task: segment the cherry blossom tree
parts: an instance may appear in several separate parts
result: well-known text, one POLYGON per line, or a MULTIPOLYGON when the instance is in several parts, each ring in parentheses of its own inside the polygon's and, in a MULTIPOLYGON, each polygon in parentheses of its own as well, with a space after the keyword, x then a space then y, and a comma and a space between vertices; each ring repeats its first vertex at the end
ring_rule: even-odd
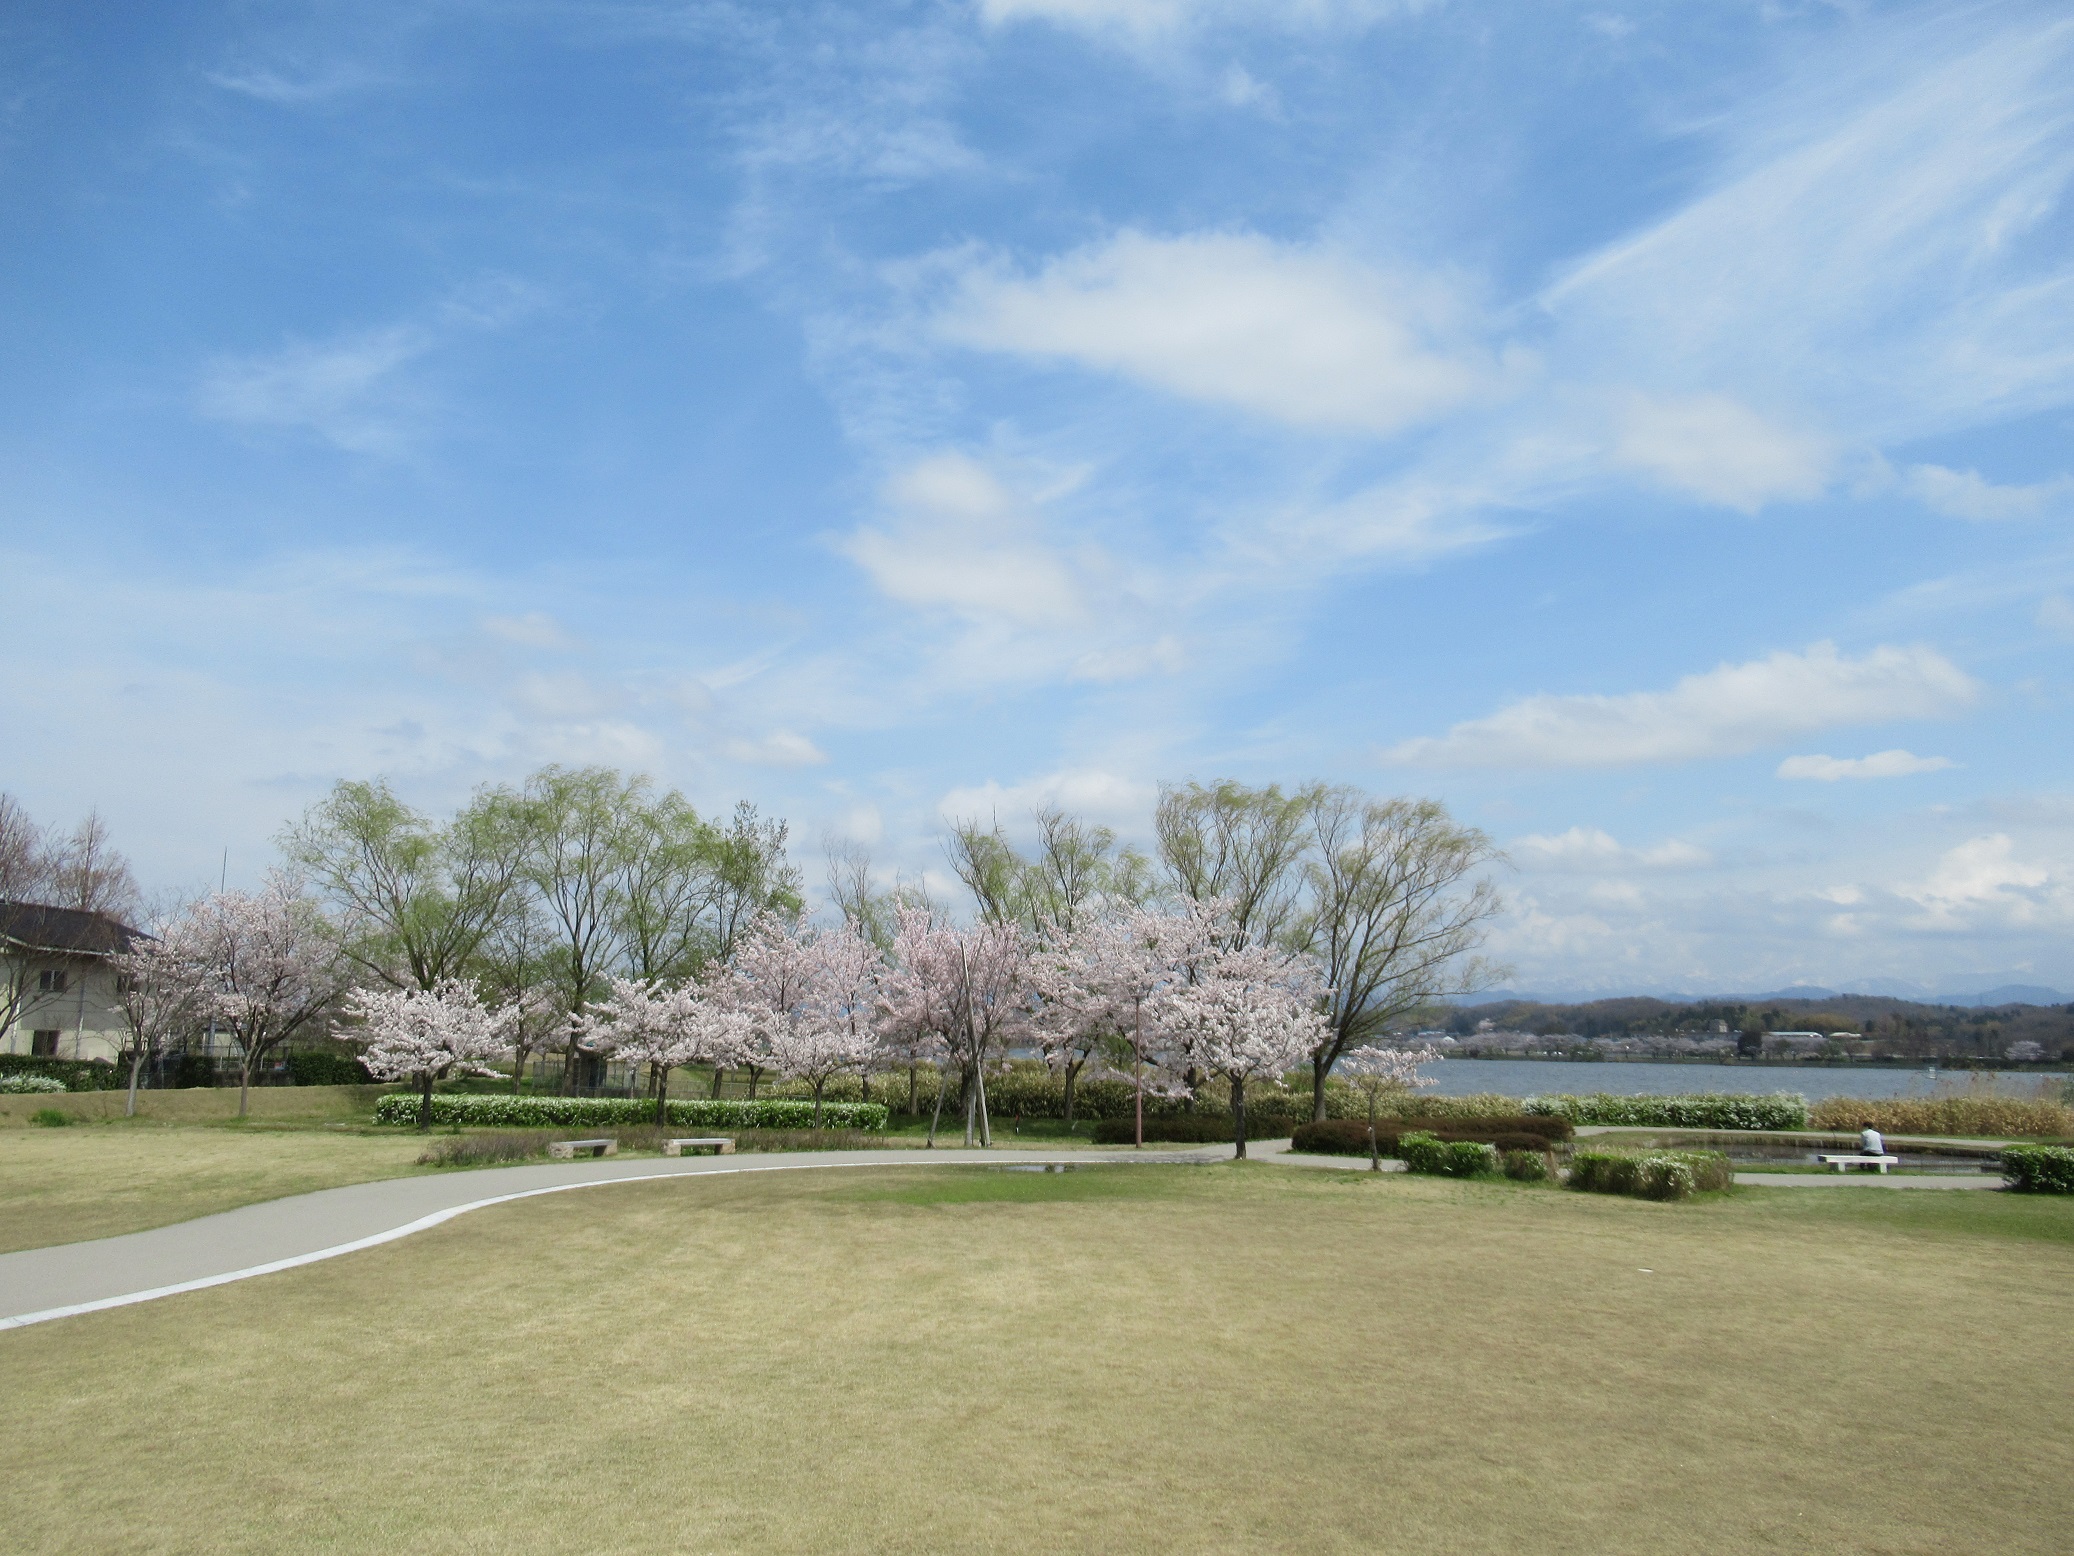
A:
POLYGON ((816 991, 817 969, 812 949, 813 931, 802 913, 765 912, 757 915, 740 937, 724 970, 712 983, 710 996, 723 1008, 740 1012, 748 1018, 748 1041, 737 1054, 735 1064, 749 1071, 751 1097, 761 1071, 779 1066, 778 1047, 790 1027, 806 1019, 816 991))
POLYGON ((1176 975, 1154 997, 1157 1022, 1170 1068, 1219 1076, 1230 1085, 1238 1159, 1246 1157, 1246 1087, 1252 1083, 1282 1085, 1282 1077, 1322 1040, 1326 1022, 1318 1006, 1327 992, 1315 960, 1272 945, 1240 942, 1228 904, 1213 899, 1169 920, 1167 948, 1177 962, 1176 975))
POLYGON ((1146 908, 1108 905, 1108 911, 1082 912, 1071 931, 1053 936, 1050 943, 1031 958, 1032 1028, 1052 1068, 1064 1077, 1066 1119, 1071 1126, 1076 1082, 1082 1069, 1112 1043, 1130 1047, 1135 1095, 1137 1145, 1143 1145, 1143 1108, 1148 1075, 1147 1003, 1175 977, 1177 964, 1170 950, 1172 919, 1146 908))
POLYGON ((337 1000, 346 983, 336 940, 316 904, 303 892, 298 878, 277 872, 260 893, 224 890, 190 908, 185 929, 202 961, 209 993, 205 1014, 226 1025, 239 1052, 241 1072, 239 1117, 247 1115, 251 1077, 275 1050, 304 1028, 321 1021, 337 1000))
POLYGON ((145 1062, 162 1052, 167 1041, 188 1031, 206 1017, 211 995, 207 957, 191 917, 169 917, 155 925, 153 934, 134 941, 129 949, 110 957, 117 999, 131 1032, 127 1117, 135 1114, 140 1073, 145 1062))
POLYGON ((1367 1045, 1342 1055, 1336 1068, 1365 1094, 1368 1106, 1368 1129, 1372 1171, 1381 1171, 1377 1137, 1377 1114, 1382 1098, 1437 1085, 1438 1081, 1421 1074, 1422 1066, 1440 1060, 1440 1052, 1432 1046, 1401 1050, 1367 1045))
POLYGON ((345 997, 345 1013, 355 1025, 336 1029, 337 1035, 363 1047, 363 1064, 378 1080, 413 1080, 420 1089, 420 1131, 431 1129, 433 1082, 456 1073, 501 1075, 487 1062, 508 1048, 507 1028, 514 1014, 510 1006, 494 1013, 484 1008, 472 982, 446 978, 430 989, 355 989, 345 997))
MULTIPOLYGON (((942 1046, 947 1068, 955 1066, 960 1074, 966 1145, 972 1145, 976 1126, 981 1145, 992 1145, 985 1090, 985 1070, 1026 1022, 1028 943, 1021 929, 1014 922, 984 923, 962 929, 942 921, 925 908, 902 908, 894 937, 894 964, 882 978, 880 1012, 888 1029, 901 1034, 930 1034, 942 1046)), ((945 1087, 940 1085, 928 1141, 933 1146, 941 1114, 945 1087)))
POLYGON ((649 1086, 654 1095, 657 1125, 666 1125, 669 1073, 676 1066, 702 1062, 723 1065, 733 1063, 751 1041, 751 1018, 742 1011, 724 1008, 706 998, 706 990, 697 984, 670 985, 614 978, 607 1000, 590 1005, 581 1042, 586 1049, 649 1068, 649 1086))

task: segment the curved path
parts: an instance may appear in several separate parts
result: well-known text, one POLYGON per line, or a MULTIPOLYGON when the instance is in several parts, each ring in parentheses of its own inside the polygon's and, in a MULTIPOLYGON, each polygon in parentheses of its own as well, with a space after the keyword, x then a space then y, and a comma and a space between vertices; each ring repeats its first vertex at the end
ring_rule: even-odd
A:
POLYGON ((843 1167, 939 1165, 1036 1166, 1059 1164, 1208 1162, 1230 1156, 1229 1147, 1184 1152, 979 1150, 808 1152, 685 1158, 610 1159, 475 1170, 368 1182, 269 1201, 142 1232, 0 1255, 0 1330, 156 1299, 318 1262, 424 1231, 469 1211, 530 1197, 610 1184, 682 1177, 843 1167))

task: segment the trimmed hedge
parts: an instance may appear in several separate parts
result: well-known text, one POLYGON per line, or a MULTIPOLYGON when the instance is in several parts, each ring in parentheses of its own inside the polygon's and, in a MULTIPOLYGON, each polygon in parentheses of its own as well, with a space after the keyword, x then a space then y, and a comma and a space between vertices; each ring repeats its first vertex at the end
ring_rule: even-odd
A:
POLYGON ((1549 1176, 1548 1158, 1540 1152, 1524 1150, 1507 1150, 1501 1153, 1500 1168, 1506 1177, 1517 1181, 1534 1182, 1545 1181, 1549 1176))
POLYGON ((292 1051, 287 1056, 287 1069, 292 1082, 298 1086, 364 1085, 372 1083, 374 1078, 357 1057, 342 1052, 321 1051, 292 1051))
MULTIPOLYGON (((1377 1119, 1376 1150, 1384 1156, 1399 1156, 1399 1141, 1404 1134, 1415 1131, 1430 1134, 1445 1142, 1468 1141, 1489 1144, 1502 1151, 1546 1152, 1575 1132, 1567 1120, 1556 1118, 1503 1117, 1459 1120, 1425 1119, 1411 1120, 1377 1119)), ((1365 1156, 1370 1152, 1366 1119, 1333 1119, 1299 1126, 1292 1133, 1292 1149, 1298 1152, 1365 1156)))
POLYGON ((1399 1153, 1412 1172, 1459 1177, 1472 1177, 1496 1170, 1498 1154, 1492 1145, 1471 1141, 1444 1141, 1427 1132, 1409 1131, 1399 1138, 1399 1153))
MULTIPOLYGON (((1235 1138, 1235 1124, 1231 1115, 1211 1113, 1148 1115, 1144 1121, 1144 1138, 1147 1142, 1176 1143, 1207 1143, 1232 1142, 1235 1138)), ((1137 1138, 1134 1117, 1099 1120, 1091 1136, 1095 1143, 1109 1145, 1131 1145, 1137 1138)))
POLYGON ((17 1054, 0 1054, 0 1076, 15 1074, 43 1075, 59 1080, 65 1090, 77 1092, 120 1089, 127 1084, 126 1072, 110 1062, 99 1060, 72 1060, 17 1054))
POLYGON ((0 1074, 0 1094, 62 1094, 69 1090, 62 1080, 52 1076, 30 1073, 0 1074))
POLYGON ((1526 1114, 1564 1118, 1575 1124, 1606 1126, 1667 1127, 1731 1130, 1803 1129, 1810 1121, 1807 1100, 1800 1094, 1781 1092, 1766 1096, 1745 1094, 1641 1095, 1626 1096, 1610 1094, 1560 1095, 1527 1098, 1522 1108, 1526 1114))
POLYGON ((2052 1146, 2013 1146, 2005 1148, 2001 1154, 2003 1176, 2006 1187, 2019 1192, 2074 1194, 2074 1149, 2052 1146))
MULTIPOLYGON (((432 1122, 443 1125, 513 1128, 556 1128, 654 1124, 655 1104, 649 1099, 437 1094, 432 1099, 432 1122)), ((667 1115, 669 1124, 692 1127, 805 1129, 813 1126, 814 1104, 791 1099, 670 1099, 667 1115)), ((883 1130, 887 1124, 887 1109, 880 1104, 830 1103, 822 1107, 821 1122, 824 1129, 883 1130)), ((412 1092, 385 1095, 377 1104, 373 1122, 382 1125, 415 1125, 419 1120, 420 1098, 412 1092)))
POLYGON ((1572 1154, 1569 1186, 1583 1191, 1627 1195, 1656 1200, 1683 1200, 1696 1191, 1711 1192, 1728 1188, 1733 1181, 1733 1168, 1726 1153, 1706 1151, 1674 1152, 1629 1152, 1580 1149, 1572 1154))
POLYGON ((2056 1102, 1998 1096, 1990 1094, 1868 1100, 1830 1097, 1815 1104, 1808 1113, 1811 1127, 1855 1131, 1868 1121, 1885 1134, 1975 1137, 2054 1136, 2074 1133, 2074 1111, 2056 1102))

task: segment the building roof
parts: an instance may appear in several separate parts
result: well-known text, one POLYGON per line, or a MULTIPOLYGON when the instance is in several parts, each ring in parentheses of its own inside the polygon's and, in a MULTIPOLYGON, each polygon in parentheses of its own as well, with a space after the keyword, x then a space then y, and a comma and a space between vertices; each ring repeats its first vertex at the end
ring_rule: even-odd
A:
POLYGON ((0 944, 67 955, 102 956, 127 950, 135 941, 149 937, 105 913, 0 899, 0 944))

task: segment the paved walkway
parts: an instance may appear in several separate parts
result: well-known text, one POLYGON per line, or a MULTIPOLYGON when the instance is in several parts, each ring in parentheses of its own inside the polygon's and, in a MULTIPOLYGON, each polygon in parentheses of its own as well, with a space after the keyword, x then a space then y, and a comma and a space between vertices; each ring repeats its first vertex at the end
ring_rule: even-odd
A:
POLYGON ((829 1168, 971 1164, 990 1166, 1205 1162, 1229 1157, 1231 1147, 1179 1151, 889 1150, 745 1154, 725 1157, 610 1159, 474 1170, 376 1181, 274 1200, 143 1232, 0 1255, 0 1330, 196 1290, 332 1258, 428 1229, 469 1211, 524 1198, 616 1183, 678 1177, 829 1168))

